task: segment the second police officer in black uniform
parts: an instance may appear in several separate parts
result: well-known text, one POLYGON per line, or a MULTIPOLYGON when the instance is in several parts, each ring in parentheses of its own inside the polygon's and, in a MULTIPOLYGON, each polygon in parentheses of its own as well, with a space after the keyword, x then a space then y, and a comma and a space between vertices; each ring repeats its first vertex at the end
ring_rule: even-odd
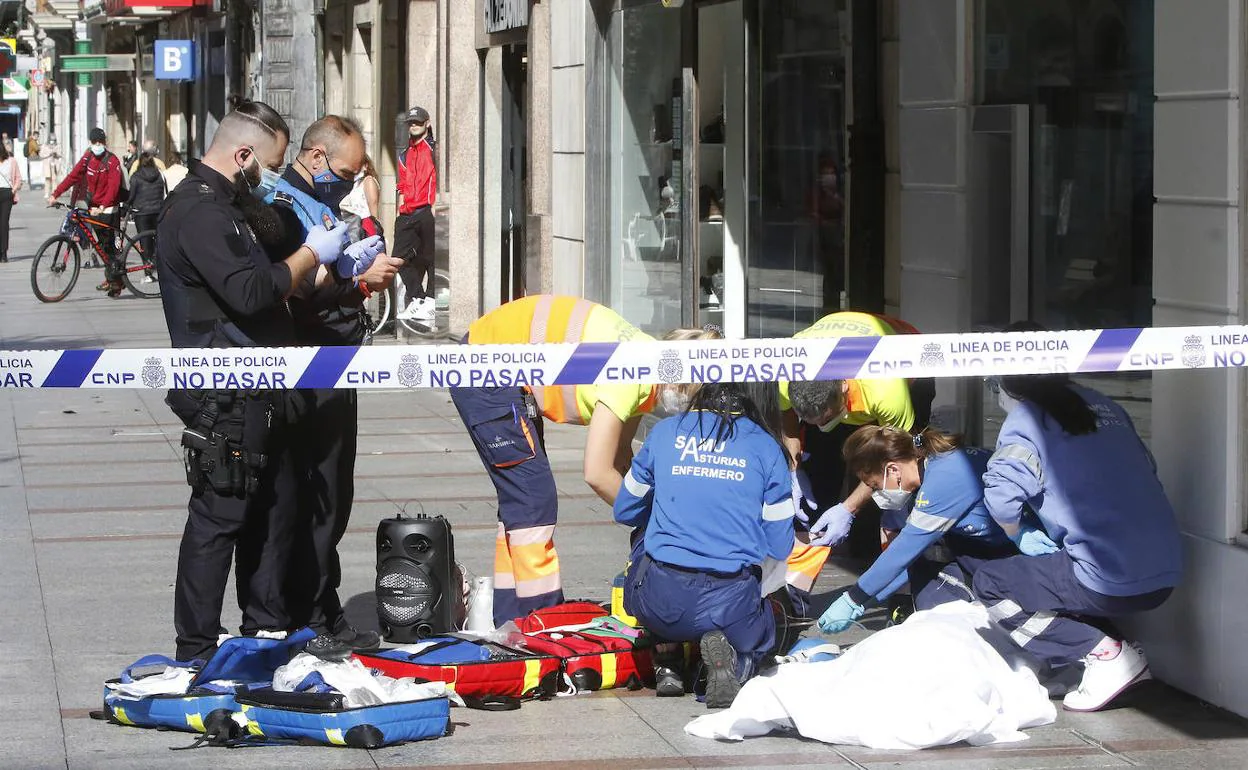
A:
MULTIPOLYGON (((307 645, 310 652, 324 658, 346 658, 352 651, 375 650, 382 642, 377 632, 354 629, 347 621, 338 592, 341 576, 338 546, 348 526, 353 502, 358 425, 357 393, 353 390, 321 388, 304 392, 304 409, 294 429, 293 453, 299 478, 298 524, 287 595, 294 626, 310 625, 319 635, 307 645)), ((281 225, 281 237, 267 249, 274 259, 298 247, 309 231, 317 229, 325 217, 338 217, 340 201, 348 194, 365 161, 365 142, 359 125, 352 119, 329 115, 311 124, 302 138, 298 154, 282 175, 272 199, 281 225)), ((309 286, 290 302, 299 345, 363 345, 369 332, 362 302, 369 293, 387 288, 403 261, 379 255, 375 260, 343 265, 341 273, 351 279, 317 287, 309 286)), ((362 239, 356 248, 367 248, 371 257, 385 249, 379 236, 362 239)))
MULTIPOLYGON (((335 280, 332 268, 340 262, 346 242, 346 224, 310 230, 302 244, 279 262, 270 259, 259 241, 277 237, 277 217, 260 200, 274 185, 289 142, 289 127, 275 111, 263 103, 248 101, 224 117, 201 164, 169 195, 158 227, 163 309, 174 348, 238 348, 293 345, 296 339, 286 300, 310 273, 320 285, 335 280)), ((238 369, 270 376, 250 390, 219 389, 247 384, 209 379, 201 390, 171 390, 167 401, 186 425, 183 438, 188 480, 192 489, 178 560, 174 614, 177 658, 187 660, 211 656, 222 631, 221 613, 231 562, 237 563, 236 584, 244 634, 282 633, 290 626, 283 593, 296 507, 295 480, 289 449, 286 392, 276 389, 294 384, 273 381, 274 368, 243 365, 238 369)), ((209 369, 205 362, 187 361, 190 372, 209 369)))

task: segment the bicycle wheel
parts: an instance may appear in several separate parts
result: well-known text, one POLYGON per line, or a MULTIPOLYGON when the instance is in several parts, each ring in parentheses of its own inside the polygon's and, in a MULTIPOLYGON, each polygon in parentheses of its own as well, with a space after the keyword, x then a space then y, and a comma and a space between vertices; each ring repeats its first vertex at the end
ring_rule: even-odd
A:
POLYGON ((123 266, 122 280, 131 293, 141 298, 158 298, 160 294, 160 286, 155 253, 147 254, 143 245, 145 241, 154 244, 156 237, 156 230, 150 230, 133 237, 127 236, 121 258, 123 266))
POLYGON ((449 276, 445 271, 435 270, 432 286, 432 292, 436 305, 435 318, 431 321, 422 321, 397 319, 410 334, 424 338, 434 338, 443 336, 449 331, 449 315, 450 287, 449 276))
POLYGON ((32 263, 31 272, 31 286, 35 295, 41 302, 48 303, 58 302, 64 299, 74 287, 78 279, 81 267, 79 246, 69 236, 58 235, 50 238, 39 248, 32 263))

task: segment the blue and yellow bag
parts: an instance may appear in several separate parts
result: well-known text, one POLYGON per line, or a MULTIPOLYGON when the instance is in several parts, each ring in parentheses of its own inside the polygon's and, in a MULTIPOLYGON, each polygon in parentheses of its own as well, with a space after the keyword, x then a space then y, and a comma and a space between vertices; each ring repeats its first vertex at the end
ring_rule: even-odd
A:
POLYGON ((239 710, 246 719, 246 738, 255 741, 314 743, 354 748, 375 749, 399 743, 437 738, 447 735, 450 727, 450 704, 446 695, 426 699, 354 708, 344 706, 345 697, 336 693, 288 693, 262 690, 238 695, 239 710))
POLYGON ((316 635, 310 629, 302 629, 283 640, 237 637, 226 640, 209 661, 178 662, 162 655, 146 655, 126 668, 114 682, 132 683, 142 670, 168 666, 198 669, 185 694, 154 695, 138 698, 123 695, 106 686, 104 690, 104 708, 99 717, 117 724, 215 734, 221 731, 225 723, 238 708, 235 691, 271 686, 274 670, 285 664, 316 635), (221 680, 228 680, 245 683, 239 688, 224 689, 210 683, 221 680))

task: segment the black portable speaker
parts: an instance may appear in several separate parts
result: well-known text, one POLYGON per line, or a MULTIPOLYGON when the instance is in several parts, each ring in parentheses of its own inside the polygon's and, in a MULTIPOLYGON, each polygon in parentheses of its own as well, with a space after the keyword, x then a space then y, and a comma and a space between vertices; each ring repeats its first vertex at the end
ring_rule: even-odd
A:
POLYGON ((429 517, 423 513, 413 518, 398 516, 380 521, 377 532, 377 562, 376 601, 381 634, 390 642, 410 643, 433 635, 452 632, 455 592, 463 589, 455 584, 456 577, 453 538, 449 522, 442 516, 429 517))

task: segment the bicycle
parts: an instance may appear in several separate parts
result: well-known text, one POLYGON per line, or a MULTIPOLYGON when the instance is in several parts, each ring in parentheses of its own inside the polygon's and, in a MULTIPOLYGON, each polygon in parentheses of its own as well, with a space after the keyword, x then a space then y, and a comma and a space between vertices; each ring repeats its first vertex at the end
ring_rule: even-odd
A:
POLYGON ((36 297, 42 302, 51 303, 62 301, 75 286, 80 273, 82 257, 80 244, 85 240, 93 255, 107 264, 108 260, 94 229, 98 227, 112 231, 118 256, 122 266, 122 282, 131 293, 142 298, 155 298, 160 296, 158 273, 155 253, 148 254, 145 243, 155 243, 156 231, 151 230, 132 236, 125 234, 133 213, 128 211, 117 226, 91 217, 87 211, 52 201, 50 208, 68 209, 59 233, 51 237, 41 245, 34 258, 31 269, 31 286, 36 297))

